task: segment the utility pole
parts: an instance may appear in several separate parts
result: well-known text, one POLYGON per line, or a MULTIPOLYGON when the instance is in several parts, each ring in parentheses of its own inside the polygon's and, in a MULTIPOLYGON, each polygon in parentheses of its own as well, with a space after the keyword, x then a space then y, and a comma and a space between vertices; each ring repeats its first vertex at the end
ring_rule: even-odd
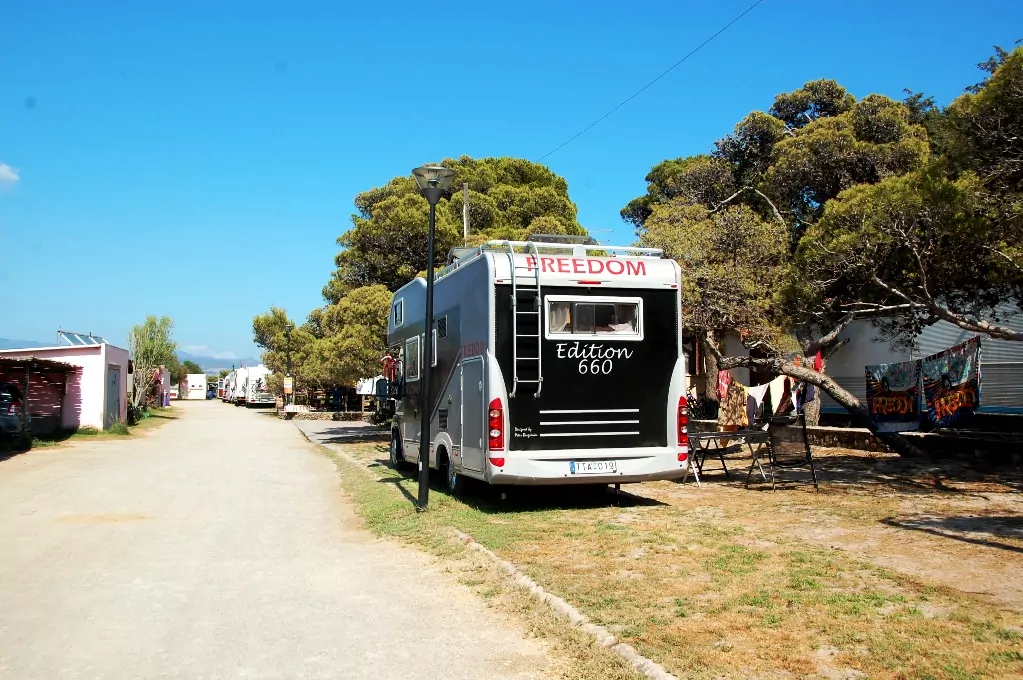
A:
POLYGON ((469 202, 468 183, 463 183, 463 248, 467 244, 469 233, 469 202))
MULTIPOLYGON (((291 347, 291 341, 290 337, 293 324, 287 323, 285 327, 286 339, 286 377, 291 377, 291 357, 290 353, 291 347)), ((285 394, 285 406, 290 402, 289 396, 293 399, 294 387, 292 384, 291 395, 285 394)))

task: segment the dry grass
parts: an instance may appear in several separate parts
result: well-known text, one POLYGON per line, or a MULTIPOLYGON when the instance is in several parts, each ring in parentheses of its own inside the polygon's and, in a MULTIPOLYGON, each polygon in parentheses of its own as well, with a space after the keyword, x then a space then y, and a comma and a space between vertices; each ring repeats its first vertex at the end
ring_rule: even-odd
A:
MULTIPOLYGON (((507 502, 488 490, 477 489, 465 500, 452 499, 435 489, 428 514, 416 515, 408 499, 388 488, 394 484, 414 495, 414 483, 385 467, 386 449, 378 444, 356 444, 343 447, 377 475, 378 481, 356 483, 353 492, 369 528, 382 534, 403 537, 445 555, 454 551, 445 527, 457 527, 521 568, 545 588, 557 594, 677 675, 688 677, 856 677, 859 672, 875 678, 995 678, 1023 676, 1023 618, 981 598, 905 569, 888 569, 812 535, 821 522, 854 532, 906 514, 907 497, 927 512, 958 511, 958 504, 979 505, 971 492, 945 490, 934 484, 935 471, 918 471, 926 480, 885 468, 866 483, 854 484, 851 461, 848 481, 834 473, 825 493, 815 494, 806 485, 770 493, 746 490, 737 481, 718 483, 709 468, 703 490, 671 483, 644 484, 617 498, 558 489, 520 490, 507 502)), ((1016 537, 999 537, 997 548, 890 526, 905 541, 950 542, 961 559, 999 550, 1019 564, 1016 537)), ((485 578, 479 588, 508 588, 485 578)), ((615 677, 590 673, 571 677, 615 677)), ((1019 509, 1006 499, 1006 512, 1019 509)), ((968 483, 994 484, 981 478, 968 483)), ((895 465, 879 460, 873 467, 895 465)))
MULTIPOLYGON (((458 501, 441 494, 433 494, 430 513, 418 514, 404 496, 395 492, 392 486, 399 479, 394 475, 366 475, 351 463, 324 448, 338 466, 345 490, 353 500, 367 528, 380 535, 398 537, 424 548, 445 561, 448 572, 498 612, 512 616, 523 625, 527 633, 543 641, 555 663, 554 674, 567 680, 641 680, 642 676, 629 667, 616 655, 576 628, 567 625, 546 606, 509 582, 505 574, 477 552, 469 550, 455 539, 444 519, 461 513, 464 506, 458 501)), ((410 488, 409 482, 401 482, 403 488, 410 488)))
POLYGON ((121 440, 144 434, 178 418, 179 414, 172 408, 151 408, 149 416, 130 428, 119 423, 113 430, 99 430, 89 427, 85 427, 71 431, 60 431, 36 436, 32 438, 31 448, 51 448, 79 441, 94 441, 121 440))

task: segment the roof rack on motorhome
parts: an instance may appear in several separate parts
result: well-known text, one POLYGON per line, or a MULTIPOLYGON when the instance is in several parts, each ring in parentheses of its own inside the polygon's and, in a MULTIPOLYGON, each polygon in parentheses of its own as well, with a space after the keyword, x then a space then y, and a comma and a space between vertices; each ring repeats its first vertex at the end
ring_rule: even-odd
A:
POLYGON ((434 274, 436 279, 441 278, 481 256, 486 252, 500 252, 511 257, 517 252, 534 255, 558 253, 566 253, 584 257, 591 255, 608 257, 614 257, 619 253, 629 257, 645 257, 660 258, 664 256, 662 249, 627 246, 617 246, 586 243, 575 241, 541 241, 535 237, 566 239, 586 239, 586 237, 577 237, 558 235, 532 235, 528 241, 500 240, 489 241, 473 249, 465 248, 454 248, 449 253, 449 264, 434 274))

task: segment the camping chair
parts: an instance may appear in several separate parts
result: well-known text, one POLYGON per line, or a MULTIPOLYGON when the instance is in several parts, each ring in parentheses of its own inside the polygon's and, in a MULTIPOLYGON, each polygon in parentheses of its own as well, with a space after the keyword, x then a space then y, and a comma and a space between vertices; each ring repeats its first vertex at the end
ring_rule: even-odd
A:
POLYGON ((820 491, 810 444, 806 429, 805 414, 797 413, 772 417, 767 420, 768 443, 766 447, 760 447, 754 454, 754 459, 748 472, 746 485, 748 489, 753 467, 758 467, 766 480, 760 460, 766 452, 772 475, 772 490, 776 489, 776 468, 806 468, 810 470, 815 490, 820 491))

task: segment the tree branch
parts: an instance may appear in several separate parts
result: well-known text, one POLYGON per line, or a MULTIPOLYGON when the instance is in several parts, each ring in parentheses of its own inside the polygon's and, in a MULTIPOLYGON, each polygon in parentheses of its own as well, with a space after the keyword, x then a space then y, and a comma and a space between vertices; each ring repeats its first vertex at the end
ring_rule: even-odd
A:
POLYGON ((1008 327, 981 320, 972 320, 963 314, 949 310, 937 303, 924 287, 925 303, 915 303, 903 292, 883 282, 875 273, 872 277, 875 284, 919 307, 929 310, 937 319, 945 321, 965 330, 987 335, 993 338, 1012 341, 1023 341, 1023 332, 1016 331, 1008 327))
POLYGON ((843 388, 828 375, 803 366, 797 366, 792 362, 779 357, 763 358, 723 356, 712 342, 707 342, 710 351, 714 356, 721 370, 744 367, 791 377, 815 386, 825 392, 850 413, 854 422, 869 430, 880 440, 902 455, 910 457, 924 457, 924 453, 905 437, 897 433, 886 433, 878 432, 866 409, 856 397, 843 388))
POLYGON ((1005 253, 997 249, 993 248, 989 246, 982 246, 983 248, 992 252, 1001 257, 1007 261, 1016 269, 1023 273, 1023 266, 1011 257, 1005 253))
POLYGON ((781 214, 773 202, 762 192, 751 186, 744 186, 709 210, 707 214, 712 214, 716 212, 745 192, 751 191, 757 194, 765 200, 771 208, 775 218, 784 226, 787 226, 781 214))

